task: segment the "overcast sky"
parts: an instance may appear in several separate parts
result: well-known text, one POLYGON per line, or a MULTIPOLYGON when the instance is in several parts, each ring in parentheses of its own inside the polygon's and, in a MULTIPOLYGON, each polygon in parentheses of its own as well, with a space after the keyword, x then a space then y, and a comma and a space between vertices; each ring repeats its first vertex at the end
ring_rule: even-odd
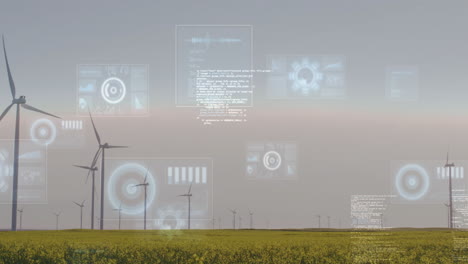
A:
MULTIPOLYGON (((264 228, 269 220, 270 227, 314 227, 317 223, 316 215, 331 216, 334 226, 341 219, 343 228, 350 225, 350 196, 358 194, 391 194, 394 181, 392 161, 439 161, 443 165, 448 146, 454 160, 468 160, 468 106, 468 65, 467 4, 465 0, 437 1, 417 0, 293 1, 89 1, 18 1, 0 2, 0 32, 5 35, 8 54, 18 93, 26 95, 30 104, 63 117, 84 120, 84 129, 77 137, 85 142, 74 147, 74 139, 61 138, 63 146, 50 146, 47 151, 47 201, 39 205, 25 205, 23 228, 54 228, 55 220, 52 211, 63 210, 61 228, 78 228, 78 208, 71 202, 90 198, 89 185, 85 185, 86 172, 73 168, 72 164, 89 164, 97 147, 89 119, 76 116, 77 102, 77 64, 148 64, 149 115, 142 117, 95 117, 102 138, 110 143, 132 147, 106 153, 108 157, 135 160, 162 159, 188 157, 213 159, 213 214, 215 219, 222 218, 222 227, 231 227, 231 216, 227 208, 237 208, 244 219, 242 224, 247 228, 249 208, 255 212, 255 225, 264 228), (275 54, 292 55, 339 55, 345 57, 346 95, 338 100, 322 99, 272 100, 267 97, 268 83, 264 74, 254 76, 254 107, 248 110, 248 122, 207 126, 196 119, 197 110, 192 108, 177 108, 175 102, 176 25, 251 25, 253 30, 252 69, 267 69, 267 57, 275 54), (247 145, 252 142, 293 142, 297 147, 297 178, 293 180, 249 180, 246 176, 247 145), (417 66, 418 99, 409 102, 389 101, 385 94, 387 68, 396 65, 417 66)), ((426 204, 389 205, 386 222, 390 226, 446 226, 445 200, 426 204)), ((4 108, 11 102, 3 56, 0 56, 0 107, 4 108)), ((12 140, 14 133, 13 110, 0 124, 0 138, 12 140)), ((22 138, 29 139, 30 127, 39 114, 22 111, 22 138)), ((3 204, 0 208, 0 229, 9 228, 11 205, 3 204)), ((109 209, 106 213, 106 227, 116 228, 116 214, 109 209)), ((89 203, 85 209, 85 227, 89 226, 89 203)), ((140 224, 126 222, 127 228, 137 228, 140 224)), ((152 216, 156 215, 158 200, 152 206, 152 216)))

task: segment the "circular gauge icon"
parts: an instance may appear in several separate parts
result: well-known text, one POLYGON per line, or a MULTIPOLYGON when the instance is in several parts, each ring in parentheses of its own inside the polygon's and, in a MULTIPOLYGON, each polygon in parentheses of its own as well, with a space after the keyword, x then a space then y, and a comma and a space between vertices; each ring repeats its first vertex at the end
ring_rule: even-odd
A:
POLYGON ((110 104, 117 104, 121 102, 125 98, 126 94, 126 86, 124 82, 120 79, 116 77, 112 77, 107 79, 102 83, 101 88, 101 94, 104 100, 110 104))
POLYGON ((402 167, 398 172, 395 179, 395 185, 398 192, 401 197, 407 200, 414 201, 421 199, 428 191, 430 186, 430 180, 426 170, 419 165, 413 164, 409 164, 402 167))
POLYGON ((263 157, 263 163, 266 169, 270 170, 271 171, 277 170, 281 166, 282 160, 281 156, 278 152, 274 151, 269 151, 265 153, 263 157))
POLYGON ((156 193, 156 182, 154 179, 152 174, 142 165, 135 163, 127 163, 115 169, 110 176, 108 184, 108 198, 113 208, 122 208, 122 213, 129 215, 136 215, 144 212, 144 187, 135 185, 143 183, 145 179, 145 175, 147 175, 147 209, 149 208, 155 199, 156 193))
POLYGON ((40 145, 45 146, 50 144, 53 143, 56 138, 57 134, 56 127, 54 123, 48 119, 42 118, 44 119, 39 119, 34 122, 31 127, 30 132, 30 136, 33 142, 40 145))

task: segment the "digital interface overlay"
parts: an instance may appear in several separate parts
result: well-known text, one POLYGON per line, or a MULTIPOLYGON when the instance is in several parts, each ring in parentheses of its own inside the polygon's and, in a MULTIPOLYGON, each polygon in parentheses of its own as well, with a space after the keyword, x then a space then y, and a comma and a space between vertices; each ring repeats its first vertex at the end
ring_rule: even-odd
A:
POLYGON ((287 142, 253 142, 247 144, 246 163, 246 178, 252 180, 294 180, 298 178, 297 165, 298 158, 297 157, 297 146, 295 143, 287 142))
POLYGON ((468 161, 454 161, 456 166, 451 168, 444 168, 445 161, 392 161, 391 166, 392 187, 391 191, 394 196, 391 200, 393 204, 440 204, 447 203, 449 198, 449 172, 452 176, 452 194, 454 197, 466 195, 465 167, 468 165, 468 161))
POLYGON ((196 228, 209 228, 213 212, 213 170, 212 159, 172 158, 115 159, 110 158, 105 160, 109 173, 106 187, 107 192, 106 201, 108 209, 106 220, 116 222, 118 214, 111 209, 121 208, 123 221, 130 222, 131 228, 141 228, 143 220, 144 206, 144 193, 143 188, 136 188, 135 185, 142 183, 146 175, 149 184, 147 188, 147 224, 149 229, 187 229, 188 207, 188 202, 186 197, 180 195, 187 194, 191 185, 191 227, 196 228))
POLYGON ((63 119, 58 119, 46 117, 40 117, 42 118, 28 119, 29 128, 28 131, 28 137, 32 142, 38 146, 47 146, 48 149, 79 149, 86 145, 86 132, 87 126, 86 122, 90 122, 81 118, 69 118, 63 117, 63 119))
POLYGON ((148 65, 113 64, 105 65, 77 65, 77 114, 80 116, 87 116, 89 111, 98 116, 145 116, 149 114, 149 86, 148 82, 149 74, 148 65))
MULTIPOLYGON (((18 204, 44 204, 48 202, 47 183, 47 146, 40 146, 29 140, 20 140, 19 166, 18 185, 18 204)), ((0 140, 0 204, 11 204, 13 177, 13 160, 14 140, 0 140)))
POLYGON ((245 122, 245 108, 253 106, 252 75, 252 26, 223 25, 177 25, 176 30, 176 105, 180 107, 199 107, 198 118, 205 124, 211 124, 221 122, 245 122))
POLYGON ((266 94, 268 99, 302 99, 306 98, 329 99, 343 99, 346 95, 346 64, 345 57, 336 55, 271 55, 267 57, 267 69, 272 71, 267 78, 267 90, 266 94))
POLYGON ((411 102, 418 101, 419 97, 419 70, 417 66, 392 66, 387 68, 386 73, 386 98, 391 101, 404 101, 411 102))

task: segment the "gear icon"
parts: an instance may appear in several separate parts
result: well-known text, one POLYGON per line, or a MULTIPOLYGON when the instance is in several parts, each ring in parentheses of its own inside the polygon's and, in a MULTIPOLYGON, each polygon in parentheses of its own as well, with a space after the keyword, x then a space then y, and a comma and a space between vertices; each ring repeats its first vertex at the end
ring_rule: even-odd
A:
POLYGON ((298 92, 304 95, 308 95, 313 92, 319 92, 321 83, 324 78, 323 74, 320 70, 320 65, 316 62, 311 62, 308 58, 304 58, 300 61, 296 61, 291 64, 292 70, 289 74, 289 79, 292 83, 291 88, 293 91, 298 92))

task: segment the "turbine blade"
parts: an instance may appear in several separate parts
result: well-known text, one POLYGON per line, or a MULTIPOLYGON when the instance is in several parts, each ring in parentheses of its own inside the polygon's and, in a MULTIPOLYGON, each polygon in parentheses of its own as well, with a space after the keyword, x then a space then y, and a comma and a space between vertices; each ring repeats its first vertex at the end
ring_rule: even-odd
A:
POLYGON ((110 145, 106 147, 110 149, 115 148, 128 148, 128 146, 116 146, 110 145))
POLYGON ((101 150, 100 146, 94 157, 90 168, 88 171, 88 172, 85 184, 87 184, 88 181, 90 176, 93 171, 93 169, 94 169, 98 158, 101 150))
POLYGON ((0 117, 0 121, 1 121, 11 108, 14 104, 13 103, 9 105, 4 111, 1 115, 0 117))
POLYGON ((74 201, 72 202, 78 206, 80 206, 80 204, 74 201))
POLYGON ((187 194, 191 194, 192 183, 191 183, 187 194))
POLYGON ((96 164, 97 160, 99 157, 100 151, 101 153, 101 149, 100 146, 96 153, 93 159, 91 164, 91 168, 94 168, 96 164))
POLYGON ((6 64, 9 81, 10 88, 13 99, 15 99, 16 94, 16 90, 9 65, 9 64, 6 51, 5 42, 4 36, 2 34, 3 47, 6 64))
POLYGON ((92 124, 97 140, 99 145, 101 145, 101 140, 95 125, 90 111, 89 110, 88 108, 89 113, 92 124))
POLYGON ((92 168, 85 166, 77 165, 73 165, 74 167, 90 170, 92 170, 92 168))
POLYGON ((84 204, 86 200, 83 200, 82 204, 81 202, 81 206, 84 206, 84 204))
POLYGON ((27 104, 22 104, 21 106, 26 109, 32 111, 33 111, 47 115, 60 119, 61 119, 61 118, 57 116, 46 112, 31 106, 27 104))

